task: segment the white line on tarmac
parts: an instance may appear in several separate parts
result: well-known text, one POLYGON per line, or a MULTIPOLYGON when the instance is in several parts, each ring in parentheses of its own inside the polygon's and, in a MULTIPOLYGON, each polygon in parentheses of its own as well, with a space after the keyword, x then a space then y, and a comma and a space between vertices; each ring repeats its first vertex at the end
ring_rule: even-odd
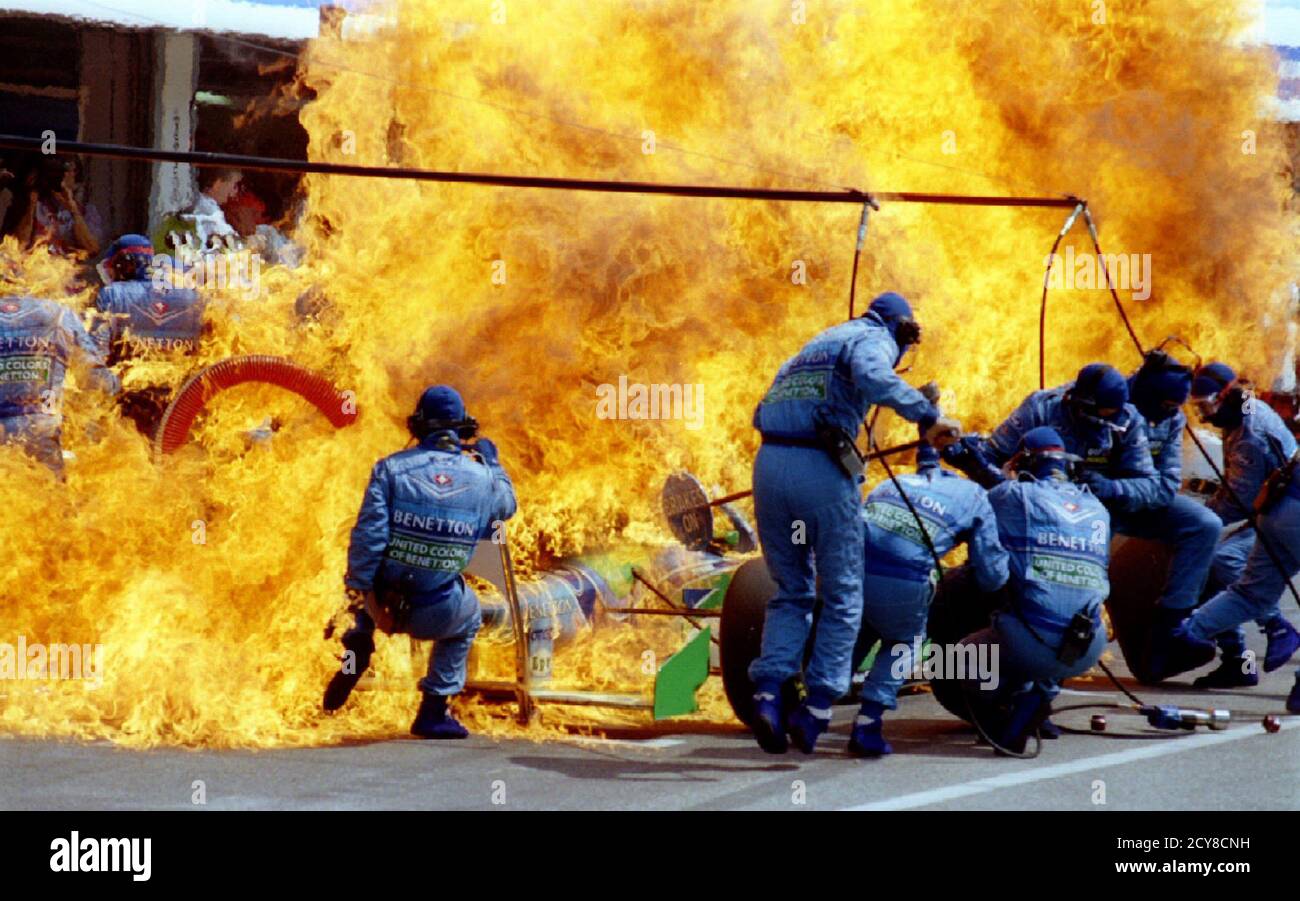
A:
POLYGON ((567 739, 568 743, 579 744, 594 744, 602 748, 611 747, 625 747, 639 749, 661 749, 677 746, 685 743, 684 739, 668 738, 663 737, 651 739, 608 739, 591 736, 577 736, 567 739))
MULTIPOLYGON (((1027 784, 1197 749, 1252 737, 1266 735, 1259 724, 1233 728, 1220 732, 1207 732, 1173 740, 1167 739, 1151 745, 1043 767, 1021 770, 997 776, 843 808, 847 810, 862 811, 911 809, 985 793, 999 789, 1027 784)), ((1282 731, 1300 727, 1300 718, 1292 717, 1281 722, 1282 731)))
POLYGON ((1117 697, 1119 693, 1093 690, 1080 690, 1065 688, 1061 688, 1058 694, 1086 697, 1117 697))

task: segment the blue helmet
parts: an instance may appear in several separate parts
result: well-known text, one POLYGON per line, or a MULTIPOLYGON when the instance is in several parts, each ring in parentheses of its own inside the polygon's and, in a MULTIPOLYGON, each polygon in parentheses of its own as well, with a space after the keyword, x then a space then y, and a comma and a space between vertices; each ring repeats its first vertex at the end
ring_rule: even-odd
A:
POLYGON ((1039 479, 1055 478, 1060 479, 1068 479, 1073 464, 1078 463, 1078 458, 1066 452, 1061 435, 1054 429, 1048 426, 1041 426, 1030 430, 1023 435, 1019 452, 1012 465, 1018 471, 1026 471, 1039 479))
POLYGON ((1198 368, 1191 384, 1191 396, 1201 420, 1230 431, 1240 425, 1243 417, 1243 391, 1235 371, 1225 363, 1215 361, 1198 368))
POLYGON ((1146 419, 1152 422, 1161 422, 1173 416, 1187 400, 1192 388, 1193 376, 1190 367, 1170 361, 1168 356, 1158 351, 1149 354, 1146 362, 1129 380, 1130 399, 1146 419))
POLYGON ((1190 388, 1190 393, 1193 398, 1198 400, 1208 397, 1214 397, 1219 395, 1237 381, 1237 375, 1233 369, 1226 364, 1215 361, 1200 367, 1196 372, 1190 388))
POLYGON ((463 399, 454 388, 444 385, 428 387, 420 397, 415 413, 408 417, 408 427, 412 435, 420 440, 440 432, 451 432, 461 438, 470 438, 476 434, 478 426, 477 421, 467 415, 463 399))
POLYGON ((885 292, 873 299, 869 306, 869 312, 874 312, 887 323, 903 318, 913 318, 913 311, 908 301, 901 295, 895 292, 885 292))
POLYGON ((1092 411, 1107 409, 1119 410, 1129 401, 1128 382, 1116 368, 1104 363, 1092 363, 1085 366, 1080 370, 1070 391, 1071 398, 1076 402, 1092 408, 1092 411))
POLYGON ((873 299, 868 309, 869 314, 875 314, 883 323, 899 347, 899 356, 894 365, 897 366, 907 348, 919 344, 921 337, 921 328, 914 318, 912 309, 908 301, 901 295, 895 292, 885 292, 873 299))
POLYGON ((1107 430, 1123 432, 1128 427, 1119 423, 1122 411, 1129 398, 1128 383, 1124 376, 1114 367, 1104 363, 1093 363, 1085 366, 1080 370, 1073 385, 1067 391, 1064 398, 1067 410, 1078 428, 1085 432, 1090 432, 1089 441, 1098 440, 1107 430))
POLYGON ((153 244, 147 237, 137 234, 126 234, 114 240, 105 253, 103 263, 115 281, 133 281, 149 279, 154 252, 153 244))

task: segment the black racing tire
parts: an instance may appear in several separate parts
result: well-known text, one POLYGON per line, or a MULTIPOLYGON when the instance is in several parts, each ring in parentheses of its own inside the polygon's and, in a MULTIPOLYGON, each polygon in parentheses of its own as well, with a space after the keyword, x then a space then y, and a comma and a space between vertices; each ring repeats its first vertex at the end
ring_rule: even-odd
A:
MULTIPOLYGON (((947 570, 936 591, 928 616, 927 635, 931 642, 942 645, 956 644, 966 637, 987 627, 990 623, 992 614, 1001 604, 1001 593, 986 593, 980 590, 969 567, 961 566, 947 570)), ((960 684, 956 680, 932 679, 929 684, 936 699, 945 710, 964 721, 969 721, 969 709, 960 684)))
POLYGON ((756 558, 744 562, 732 576, 723 601, 719 627, 720 659, 724 689, 729 702, 738 719, 747 725, 751 722, 753 686, 748 673, 750 663, 759 656, 767 603, 777 590, 763 559, 756 558))
POLYGON ((1109 571, 1110 595, 1105 603, 1112 629, 1127 666, 1141 684, 1149 685, 1158 684, 1158 680, 1152 680, 1146 658, 1158 599, 1166 579, 1172 555, 1172 546, 1161 542, 1125 537, 1112 547, 1109 571))

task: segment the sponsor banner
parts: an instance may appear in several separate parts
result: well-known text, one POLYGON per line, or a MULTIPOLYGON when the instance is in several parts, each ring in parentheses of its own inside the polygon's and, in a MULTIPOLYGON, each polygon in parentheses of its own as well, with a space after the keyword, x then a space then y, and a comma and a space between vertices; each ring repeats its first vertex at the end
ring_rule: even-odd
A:
POLYGON ((827 395, 827 382, 829 378, 829 371, 818 371, 790 373, 778 379, 763 399, 764 404, 806 399, 823 400, 827 395))
POLYGON ((49 383, 53 361, 52 357, 37 355, 17 355, 6 357, 0 357, 0 384, 23 383, 49 383))
POLYGON ((394 531, 390 539, 386 555, 388 559, 400 564, 432 571, 459 573, 467 566, 473 550, 473 545, 429 541, 421 536, 394 531))
POLYGON ((1070 587, 1102 592, 1107 592, 1109 588, 1106 570, 1098 564, 1065 556, 1034 552, 1030 558, 1029 578, 1042 582, 1048 582, 1070 587))

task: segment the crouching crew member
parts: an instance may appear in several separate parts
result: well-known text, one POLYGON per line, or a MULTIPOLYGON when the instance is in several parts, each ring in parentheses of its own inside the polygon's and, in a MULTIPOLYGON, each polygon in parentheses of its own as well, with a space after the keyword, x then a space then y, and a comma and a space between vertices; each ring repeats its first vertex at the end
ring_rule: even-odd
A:
POLYGON ((1191 389, 1193 374, 1191 368, 1180 363, 1158 348, 1147 353, 1142 366, 1128 379, 1130 399, 1145 420, 1150 453, 1160 479, 1159 497, 1149 508, 1114 514, 1113 529, 1118 534, 1168 543, 1173 551, 1165 583, 1157 604, 1146 654, 1146 667, 1151 681, 1159 682, 1169 675, 1206 664, 1213 657, 1180 655, 1171 639, 1174 630, 1199 602, 1208 578, 1222 524, 1218 515, 1199 502, 1178 493, 1182 483, 1182 436, 1188 421, 1181 408, 1186 403, 1191 389))
POLYGON ((7 294, 6 287, 17 290, 17 265, 0 257, 0 443, 17 445, 61 477, 63 472, 62 433, 62 402, 66 372, 70 365, 86 366, 93 386, 113 395, 119 390, 117 380, 106 366, 97 346, 72 310, 54 301, 7 294))
POLYGON ((1018 753, 1046 716, 1063 680, 1086 672, 1099 659, 1108 638, 1099 611, 1109 592, 1108 578, 1110 514, 1087 487, 1069 481, 1070 466, 1077 458, 1067 452, 1061 436, 1052 428, 1037 427, 1024 434, 1018 456, 1010 463, 1018 477, 993 488, 987 497, 996 515, 1001 543, 1011 556, 1006 608, 995 614, 991 627, 966 638, 963 643, 997 644, 1000 669, 997 689, 971 689, 966 692, 974 716, 1000 747, 1018 753))
MULTIPOLYGON (((1081 479, 1112 513, 1138 511, 1161 503, 1163 485, 1152 461, 1146 429, 1137 409, 1129 401, 1128 384, 1122 374, 1107 364, 1093 363, 1081 368, 1075 381, 1055 388, 1032 393, 977 449, 990 464, 1002 465, 1018 453, 1024 436, 1033 428, 1048 427, 1060 434, 1065 452, 1082 459, 1081 479)), ((989 478, 981 480, 988 488, 1002 480, 994 471, 989 478)), ((949 452, 949 459, 957 463, 953 456, 965 448, 964 444, 949 452)))
MULTIPOLYGON (((94 330, 96 339, 110 365, 116 366, 132 359, 182 355, 195 351, 204 325, 205 301, 195 290, 153 283, 153 247, 147 237, 129 234, 115 240, 106 253, 101 270, 110 281, 99 291, 95 302, 101 318, 94 330)), ((145 385, 123 392, 120 401, 123 411, 146 436, 152 436, 168 402, 170 387, 162 385, 145 385)))
POLYGON ((355 625, 343 635, 343 646, 354 655, 332 679, 323 698, 326 711, 341 708, 367 667, 375 647, 373 637, 377 622, 387 632, 408 633, 412 638, 435 641, 426 675, 420 682, 423 699, 410 731, 421 738, 465 738, 469 732, 447 711, 448 700, 464 688, 469 650, 482 622, 478 599, 461 576, 479 540, 490 538, 496 524, 513 516, 517 506, 512 482, 499 462, 496 447, 485 437, 466 447, 461 440, 475 436, 478 422, 467 416, 460 395, 448 386, 427 388, 407 424, 418 445, 385 458, 375 465, 351 538, 345 582, 353 602, 365 606, 355 612, 355 625))
POLYGON ((1224 541, 1213 563, 1213 580, 1224 588, 1182 622, 1173 637, 1188 649, 1185 653, 1211 651, 1216 639, 1222 655, 1220 668, 1194 682, 1195 687, 1210 688, 1246 687, 1258 684, 1258 674, 1246 656, 1243 623, 1252 619, 1261 625, 1269 640, 1263 668, 1268 672, 1283 666, 1300 646, 1300 635, 1281 614, 1279 605, 1287 580, 1300 571, 1300 487, 1295 478, 1297 443, 1275 410, 1250 395, 1231 368, 1217 361, 1198 370, 1190 392, 1202 420, 1219 428, 1224 436, 1224 483, 1207 505, 1228 526, 1241 523, 1253 512, 1237 504, 1254 505, 1255 525, 1280 558, 1281 570, 1248 525, 1224 541))
POLYGON ((897 476, 898 487, 889 479, 870 493, 863 509, 866 537, 863 620, 881 637, 881 646, 861 690, 862 705, 851 733, 849 751, 856 756, 876 757, 893 752, 880 730, 883 711, 897 708, 897 694, 904 675, 913 669, 913 651, 924 639, 927 615, 938 573, 934 561, 965 541, 969 546, 969 564, 979 588, 987 593, 1001 589, 1008 579, 1008 555, 1000 543, 996 518, 983 487, 940 468, 938 452, 930 444, 922 444, 916 455, 917 473, 897 476), (917 515, 924 522, 929 542, 922 536, 916 521, 917 515))
POLYGON ((788 735, 807 754, 830 723, 832 704, 849 688, 852 652, 861 622, 863 573, 861 500, 862 462, 854 442, 871 404, 885 404, 920 426, 928 439, 941 441, 960 430, 957 422, 941 418, 939 409, 893 371, 907 347, 920 341, 920 329, 905 298, 890 292, 874 299, 865 315, 818 334, 782 367, 755 412, 753 421, 763 440, 755 460, 753 482, 757 527, 765 561, 778 590, 767 606, 760 653, 748 672, 755 686, 754 730, 760 747, 771 753, 785 753, 788 735), (800 672, 819 584, 822 606, 812 654, 805 672, 807 698, 789 717, 782 705, 782 685, 800 672))

